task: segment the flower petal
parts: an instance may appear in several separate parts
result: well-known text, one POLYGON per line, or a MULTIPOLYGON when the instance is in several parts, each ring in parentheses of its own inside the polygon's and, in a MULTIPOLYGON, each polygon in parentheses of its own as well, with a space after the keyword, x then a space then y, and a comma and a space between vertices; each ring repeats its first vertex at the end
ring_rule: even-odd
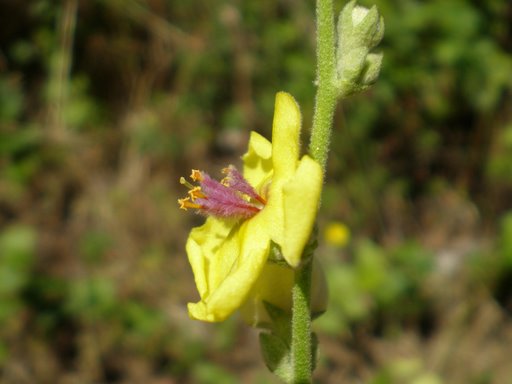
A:
POLYGON ((194 230, 209 226, 201 231, 196 231, 187 244, 187 250, 201 298, 200 302, 188 304, 190 317, 205 321, 222 321, 234 312, 244 301, 266 262, 269 250, 270 242, 260 220, 249 220, 240 225, 233 225, 228 233, 218 224, 214 224, 208 219, 206 224, 194 230), (217 230, 209 233, 208 229, 217 230), (219 235, 223 235, 222 239, 219 235))
POLYGON ((300 263, 303 250, 310 237, 316 217, 323 181, 323 176, 321 166, 310 157, 306 155, 302 158, 296 171, 292 179, 283 185, 284 224, 283 233, 283 237, 281 241, 281 249, 283 256, 289 265, 296 268, 300 263))
POLYGON ((192 268, 197 288, 201 297, 208 295, 209 281, 208 270, 211 259, 215 258, 215 254, 225 241, 233 227, 233 224, 226 220, 220 220, 210 216, 203 225, 192 229, 188 238, 186 246, 187 255, 192 268))
POLYGON ((258 189, 264 181, 266 181, 272 174, 272 144, 262 136, 255 132, 251 132, 248 150, 244 156, 242 157, 244 164, 243 176, 252 186, 258 189))
POLYGON ((279 265, 275 263, 267 263, 264 268, 261 274, 251 291, 245 303, 241 306, 240 311, 245 322, 254 327, 260 327, 271 322, 263 303, 267 302, 287 312, 291 312, 292 302, 291 290, 294 282, 294 271, 287 266, 279 265))
POLYGON ((301 115, 299 107, 293 96, 284 92, 280 92, 276 95, 272 137, 272 159, 274 170, 275 178, 288 177, 294 173, 298 162, 300 146, 299 140, 301 124, 301 115))

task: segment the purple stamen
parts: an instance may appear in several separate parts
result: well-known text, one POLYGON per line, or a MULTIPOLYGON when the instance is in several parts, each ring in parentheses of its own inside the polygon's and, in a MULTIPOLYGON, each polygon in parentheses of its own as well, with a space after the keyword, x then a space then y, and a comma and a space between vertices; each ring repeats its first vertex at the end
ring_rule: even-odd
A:
POLYGON ((230 202, 222 201, 213 201, 210 199, 197 199, 196 201, 201 205, 201 209, 196 212, 201 213, 208 215, 211 215, 216 217, 227 218, 248 219, 252 217, 260 211, 260 209, 254 206, 247 204, 234 204, 230 202))
POLYGON ((227 175, 225 179, 228 186, 264 204, 267 203, 255 190, 245 179, 239 171, 234 166, 230 165, 229 167, 224 170, 227 175))
POLYGON ((225 185, 211 178, 208 174, 201 172, 201 178, 200 182, 201 190, 206 197, 204 198, 196 198, 195 203, 200 205, 201 209, 197 212, 219 217, 228 218, 240 218, 247 219, 259 212, 261 208, 249 202, 242 197, 242 194, 252 197, 257 194, 236 170, 237 177, 239 176, 243 183, 241 183, 237 180, 236 186, 241 186, 242 189, 233 187, 231 184, 225 185), (250 194, 245 192, 247 190, 250 194))

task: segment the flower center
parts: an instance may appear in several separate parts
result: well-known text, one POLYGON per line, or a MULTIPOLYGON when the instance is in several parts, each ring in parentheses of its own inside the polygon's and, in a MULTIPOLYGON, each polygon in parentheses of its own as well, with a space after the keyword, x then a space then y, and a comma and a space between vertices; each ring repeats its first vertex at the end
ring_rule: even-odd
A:
POLYGON ((252 186, 246 181, 242 175, 234 166, 231 165, 221 171, 227 176, 220 182, 210 177, 207 173, 197 170, 192 170, 191 179, 200 185, 194 185, 190 183, 182 176, 179 182, 189 188, 188 197, 178 200, 181 209, 187 210, 189 208, 197 209, 197 212, 208 216, 210 215, 221 218, 249 219, 258 213, 266 205, 266 200, 258 194, 252 186))

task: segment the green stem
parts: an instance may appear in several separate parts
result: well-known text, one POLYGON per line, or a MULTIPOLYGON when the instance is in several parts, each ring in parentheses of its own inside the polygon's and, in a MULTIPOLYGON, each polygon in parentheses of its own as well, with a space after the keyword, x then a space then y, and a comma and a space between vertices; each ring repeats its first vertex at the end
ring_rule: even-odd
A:
POLYGON ((338 96, 338 92, 335 86, 336 74, 335 47, 335 32, 333 8, 332 0, 317 0, 317 92, 315 102, 315 108, 309 150, 312 157, 319 162, 325 172, 330 140, 332 123, 337 100, 338 96))
POLYGON ((295 271, 295 283, 292 292, 293 302, 292 325, 292 347, 291 351, 293 366, 293 383, 298 384, 304 384, 311 383, 312 379, 313 364, 311 324, 310 296, 312 268, 312 258, 308 257, 306 263, 295 271))
MULTIPOLYGON (((332 0, 317 0, 317 93, 315 101, 315 108, 309 152, 314 159, 319 162, 325 173, 333 117, 337 99, 337 91, 334 85, 336 77, 335 50, 335 33, 333 7, 332 0)), ((304 384, 311 383, 313 366, 310 297, 312 268, 312 255, 307 255, 305 264, 296 270, 293 291, 292 338, 292 359, 294 379, 294 384, 304 384)))

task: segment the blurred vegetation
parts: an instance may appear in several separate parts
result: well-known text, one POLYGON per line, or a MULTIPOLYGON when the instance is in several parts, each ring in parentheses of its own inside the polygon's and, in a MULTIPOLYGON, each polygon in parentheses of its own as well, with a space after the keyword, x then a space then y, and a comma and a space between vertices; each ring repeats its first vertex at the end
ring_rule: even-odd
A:
MULTIPOLYGON (((201 383, 272 382, 258 355, 256 332, 246 330, 237 317, 217 326, 189 321, 185 305, 197 295, 183 249, 187 231, 203 219, 178 211, 175 199, 183 193, 177 180, 193 166, 216 174, 225 163, 237 163, 252 129, 269 137, 275 91, 286 90, 294 94, 302 106, 306 133, 311 120, 314 92, 314 2, 293 0, 248 2, 234 0, 184 1, 155 0, 37 1, 23 2, 5 0, 0 2, 0 376, 4 383, 201 383)), ((512 4, 505 0, 375 1, 386 20, 383 72, 372 90, 344 102, 337 112, 319 230, 341 221, 349 227, 353 237, 347 246, 323 240, 317 256, 326 264, 331 294, 330 310, 317 321, 321 350, 317 373, 318 383, 509 383, 512 372, 508 357, 512 351, 512 49, 512 4)))

